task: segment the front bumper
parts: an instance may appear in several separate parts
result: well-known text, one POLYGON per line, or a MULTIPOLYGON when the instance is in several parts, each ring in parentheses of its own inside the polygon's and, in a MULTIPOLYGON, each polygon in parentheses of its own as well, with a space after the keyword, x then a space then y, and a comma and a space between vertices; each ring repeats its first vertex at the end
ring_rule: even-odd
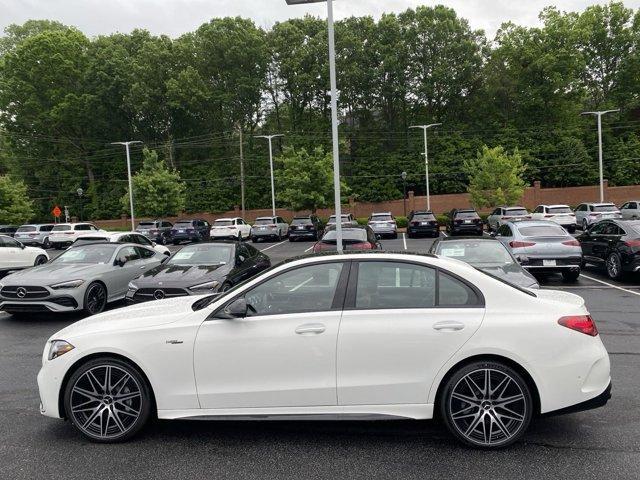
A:
MULTIPOLYGON (((37 380, 40 400, 40 413, 45 416, 53 418, 64 418, 64 412, 60 411, 59 401, 61 392, 62 384, 66 373, 71 365, 77 361, 80 357, 77 348, 53 360, 48 360, 44 357, 42 366, 37 376, 37 380)), ((45 350, 48 350, 49 345, 48 341, 45 350)))
POLYGON ((59 295, 61 296, 51 297, 44 300, 37 300, 23 301, 12 299, 0 298, 0 310, 9 313, 62 313, 76 311, 81 309, 78 300, 69 295, 59 295))

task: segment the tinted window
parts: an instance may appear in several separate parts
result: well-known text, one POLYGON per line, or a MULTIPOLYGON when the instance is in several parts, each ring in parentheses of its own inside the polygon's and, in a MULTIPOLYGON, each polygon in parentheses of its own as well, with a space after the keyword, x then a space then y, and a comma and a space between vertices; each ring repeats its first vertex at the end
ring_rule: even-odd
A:
POLYGON ((594 205, 592 211, 599 212, 617 212, 618 208, 614 205, 596 205, 595 207, 594 205))
POLYGON ((537 225, 533 226, 524 226, 518 227, 519 232, 525 237, 536 236, 567 236, 568 234, 562 227, 554 225, 537 225))
POLYGON ((273 218, 259 218, 255 220, 255 225, 269 225, 275 223, 273 218))
POLYGON ((417 214, 412 217, 412 221, 430 221, 435 220, 435 219, 434 215, 430 214, 417 214))
POLYGON ((510 227, 507 225, 504 225, 500 226, 497 233, 502 236, 506 237, 510 237, 512 236, 512 232, 510 227))
POLYGON ((383 262, 360 262, 359 267, 355 307, 359 309, 392 309, 415 308, 431 308, 435 306, 436 276, 436 271, 432 268, 405 263, 383 262))
POLYGON ((528 215, 528 213, 526 209, 518 208, 520 209, 506 209, 505 211, 505 215, 510 216, 528 215))
MULTIPOLYGON (((346 229, 342 228, 343 241, 348 243, 359 242, 363 242, 367 241, 367 232, 364 228, 358 229, 346 229)), ((323 242, 332 243, 330 242, 336 243, 336 230, 331 230, 326 232, 322 240, 323 242)))
POLYGON ((480 304, 478 296, 471 288, 461 281, 445 273, 441 272, 439 274, 439 291, 438 302, 439 306, 444 307, 450 306, 454 307, 459 306, 476 306, 480 304))
POLYGON ((554 214, 568 213, 572 213, 571 209, 567 206, 562 206, 560 207, 550 207, 548 210, 549 213, 554 214))
POLYGON ((138 224, 138 228, 152 228, 156 226, 156 222, 141 222, 138 224))
POLYGON ((64 231, 69 231, 73 228, 69 225, 55 225, 53 229, 52 230, 53 232, 64 231))
POLYGON ((599 223, 595 225, 588 231, 592 234, 602 234, 604 231, 607 224, 608 223, 599 223))
POLYGON ((501 242, 486 240, 461 240, 459 241, 447 241, 439 242, 435 253, 439 255, 464 261, 478 267, 485 267, 511 265, 516 263, 507 249, 501 242))
POLYGON ((132 235, 133 238, 136 244, 137 243, 143 245, 151 246, 152 244, 150 240, 145 237, 141 235, 132 235))
POLYGON ((10 237, 9 237, 4 236, 0 237, 0 242, 1 242, 0 246, 10 248, 14 248, 19 247, 22 245, 17 241, 15 240, 10 237))
POLYGON ((80 225, 76 225, 74 229, 76 231, 87 231, 91 230, 91 226, 90 225, 82 224, 80 225))
POLYGON ((40 231, 45 232, 51 232, 54 227, 54 225, 42 225, 44 226, 40 226, 40 231))
POLYGON ((22 226, 17 229, 17 233, 28 232, 36 232, 37 230, 38 229, 34 226, 22 226))
POLYGON ((210 243, 212 244, 194 245, 190 245, 183 248, 173 255, 167 263, 177 265, 184 265, 188 266, 195 265, 215 265, 226 264, 231 261, 234 249, 232 245, 210 243))
POLYGON ((393 221, 393 217, 390 215, 373 215, 370 220, 373 221, 393 221))
POLYGON ((150 250, 146 248, 140 247, 135 247, 135 249, 138 254, 140 258, 147 259, 152 257, 155 255, 155 251, 150 250))
POLYGON ((322 311, 330 311, 331 309, 339 278, 343 267, 342 263, 325 264, 305 266, 279 275, 257 286, 245 295, 246 302, 256 311, 250 315, 272 315, 322 311))
POLYGON ((292 225, 303 225, 310 224, 313 222, 308 218, 294 218, 292 221, 292 225))
POLYGON ((455 216, 457 218, 477 218, 480 216, 474 211, 458 211, 455 216))
POLYGON ((73 263, 102 264, 110 262, 117 245, 100 244, 98 245, 85 245, 71 248, 55 259, 51 262, 60 263, 73 263))
POLYGON ((231 220, 216 220, 213 225, 216 226, 231 226, 233 225, 233 221, 231 220))

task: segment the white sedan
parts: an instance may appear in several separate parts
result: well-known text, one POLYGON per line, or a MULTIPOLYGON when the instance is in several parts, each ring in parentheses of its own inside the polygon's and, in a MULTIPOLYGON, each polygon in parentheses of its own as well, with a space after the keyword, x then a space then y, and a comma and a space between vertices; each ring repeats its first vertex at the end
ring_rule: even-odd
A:
POLYGON ((610 397, 610 360, 581 296, 543 289, 535 292, 511 286, 462 262, 442 257, 384 253, 311 256, 282 264, 220 296, 182 297, 110 311, 73 324, 51 336, 45 345, 38 379, 42 414, 67 420, 88 439, 100 442, 124 441, 137 433, 154 415, 161 419, 295 419, 299 417, 361 419, 391 418, 428 419, 440 414, 452 434, 467 445, 488 448, 509 445, 521 437, 535 415, 602 407, 610 397))
POLYGON ((0 235, 0 274, 40 265, 49 262, 49 257, 45 250, 35 247, 26 246, 20 242, 9 236, 5 235, 0 235))
POLYGON ((156 252, 170 257, 171 253, 168 247, 156 243, 145 236, 137 232, 109 232, 102 231, 89 234, 79 235, 73 244, 83 244, 102 241, 107 242, 131 243, 153 248, 156 252))

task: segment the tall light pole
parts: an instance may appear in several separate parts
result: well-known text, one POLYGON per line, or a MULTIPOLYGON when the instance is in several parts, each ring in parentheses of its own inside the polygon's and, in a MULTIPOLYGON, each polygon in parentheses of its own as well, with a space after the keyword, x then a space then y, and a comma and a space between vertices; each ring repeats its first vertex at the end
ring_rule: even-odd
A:
POLYGON ((267 135, 257 136, 254 138, 264 138, 268 140, 269 148, 270 169, 271 179, 272 208, 272 215, 276 217, 275 194, 274 174, 273 161, 272 142, 273 138, 284 137, 284 134, 277 134, 275 135, 267 135))
POLYGON ((410 129, 422 129, 424 136, 424 153, 425 159, 426 181, 426 188, 427 206, 427 210, 430 211, 431 210, 430 201, 430 193, 429 172, 428 145, 427 130, 438 126, 443 125, 440 123, 436 123, 432 124, 426 125, 411 126, 410 129))
POLYGON ((135 231, 134 207, 132 185, 131 167, 130 160, 130 145, 143 143, 140 141, 129 141, 127 142, 112 142, 111 145, 124 145, 126 150, 126 155, 128 176, 129 194, 130 203, 131 225, 131 231, 135 231))
POLYGON ((343 251, 342 238, 341 190, 340 181, 339 150, 338 120, 337 105, 337 93, 335 40, 333 6, 333 0, 286 0, 287 4, 294 5, 316 3, 327 1, 328 33, 330 78, 332 129, 333 158, 334 166, 334 198, 336 221, 336 244, 338 253, 343 251))
POLYGON ((603 166, 603 157, 602 134, 602 116, 606 114, 612 113, 616 113, 620 111, 620 109, 614 109, 612 110, 602 111, 584 112, 580 115, 593 115, 597 117, 598 133, 599 164, 600 192, 600 203, 604 202, 604 189, 603 166))
POLYGON ((401 176, 403 183, 403 200, 404 214, 405 218, 407 216, 406 201, 406 186, 407 172, 403 171, 401 174, 401 176))

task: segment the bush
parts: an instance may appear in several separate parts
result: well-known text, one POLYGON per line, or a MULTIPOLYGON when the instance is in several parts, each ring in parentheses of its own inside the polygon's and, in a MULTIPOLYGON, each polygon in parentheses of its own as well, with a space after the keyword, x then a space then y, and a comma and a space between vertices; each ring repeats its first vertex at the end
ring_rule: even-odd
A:
POLYGON ((448 221, 448 216, 444 214, 440 215, 437 215, 436 218, 438 222, 439 226, 446 226, 446 225, 448 221))
POLYGON ((396 220, 398 228, 406 228, 408 225, 408 221, 407 217, 401 216, 397 217, 396 216, 396 220))
POLYGON ((368 223, 368 218, 366 217, 360 217, 356 219, 356 220, 359 225, 367 225, 368 223))

